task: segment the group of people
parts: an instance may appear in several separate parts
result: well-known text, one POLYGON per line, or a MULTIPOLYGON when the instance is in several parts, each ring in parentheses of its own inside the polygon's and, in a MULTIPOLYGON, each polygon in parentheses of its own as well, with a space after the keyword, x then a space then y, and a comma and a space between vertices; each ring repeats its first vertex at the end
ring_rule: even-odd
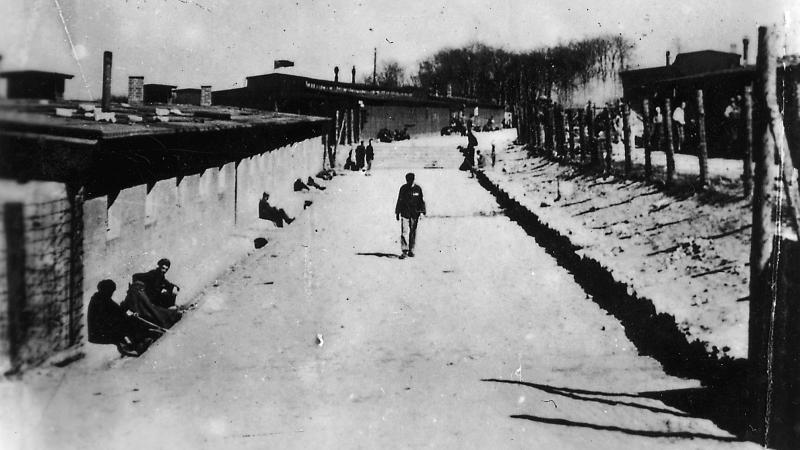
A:
POLYGON ((365 148, 363 139, 355 150, 355 162, 353 159, 353 150, 350 151, 346 160, 344 167, 345 170, 358 171, 364 170, 369 171, 371 170, 372 162, 374 159, 374 149, 372 143, 372 139, 369 139, 369 143, 365 148))
POLYGON ((90 343, 115 345, 120 353, 127 356, 140 356, 151 343, 181 319, 183 311, 175 304, 180 287, 166 279, 165 275, 171 266, 169 259, 163 258, 157 262, 157 267, 147 272, 134 274, 125 298, 119 305, 112 299, 117 287, 113 280, 105 279, 98 283, 96 292, 91 298, 88 310, 88 338, 90 343))

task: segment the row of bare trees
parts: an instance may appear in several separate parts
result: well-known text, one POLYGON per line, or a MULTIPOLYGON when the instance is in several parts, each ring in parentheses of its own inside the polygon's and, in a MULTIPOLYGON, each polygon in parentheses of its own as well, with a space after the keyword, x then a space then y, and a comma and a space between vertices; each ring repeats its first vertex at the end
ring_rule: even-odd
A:
MULTIPOLYGON (((504 104, 516 103, 521 96, 535 98, 539 96, 556 97, 567 102, 574 92, 594 80, 616 82, 619 70, 624 69, 631 56, 634 46, 632 41, 619 35, 606 35, 571 42, 551 47, 522 52, 514 52, 476 42, 463 47, 442 49, 420 63, 416 73, 411 75, 408 80, 413 85, 441 95, 450 93, 454 96, 468 97, 504 104)), ((385 61, 378 73, 378 84, 390 87, 398 87, 405 82, 407 74, 396 61, 385 61)), ((364 82, 372 82, 371 78, 365 78, 364 82)))

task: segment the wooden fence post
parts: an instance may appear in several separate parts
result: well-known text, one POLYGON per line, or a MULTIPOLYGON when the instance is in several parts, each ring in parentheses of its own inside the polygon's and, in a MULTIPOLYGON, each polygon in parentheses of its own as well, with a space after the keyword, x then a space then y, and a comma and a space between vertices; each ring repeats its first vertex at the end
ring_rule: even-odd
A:
POLYGON ((556 112, 555 117, 556 120, 554 129, 556 141, 558 158, 563 160, 565 156, 566 150, 565 146, 564 125, 564 111, 561 105, 559 104, 554 107, 556 112))
POLYGON ((333 133, 334 133, 334 155, 336 155, 338 149, 339 141, 339 126, 340 114, 338 108, 335 112, 335 121, 333 133))
POLYGON ((696 99, 698 115, 697 125, 698 137, 698 151, 699 173, 699 182, 701 189, 706 187, 708 183, 708 164, 707 151, 706 134, 705 121, 704 100, 702 88, 696 91, 696 99))
POLYGON ((605 142, 605 156, 604 173, 609 174, 613 174, 613 162, 612 155, 613 151, 612 140, 612 131, 613 127, 612 118, 612 108, 611 104, 607 104, 606 108, 605 133, 606 137, 605 142))
POLYGON ((574 121, 573 114, 571 110, 567 110, 567 122, 569 141, 569 158, 574 160, 575 152, 575 137, 573 132, 574 126, 574 121))
POLYGON ((348 143, 352 145, 353 143, 353 111, 351 107, 349 110, 348 108, 348 143))
POLYGON ((665 147, 666 163, 666 186, 672 186, 674 182, 675 172, 675 166, 673 145, 672 124, 671 114, 672 114, 670 99, 666 98, 664 101, 663 122, 666 139, 665 147))
POLYGON ((585 109, 578 109, 577 114, 578 112, 579 143, 580 141, 580 162, 583 163, 585 162, 586 152, 586 146, 585 119, 585 109))
POLYGON ((594 107, 590 101, 587 107, 588 111, 588 115, 587 119, 588 125, 588 147, 590 154, 590 161, 593 168, 597 167, 599 163, 599 160, 596 147, 594 107))
POLYGON ((632 170, 632 165, 631 132, 629 116, 630 114, 630 110, 627 104, 620 100, 618 103, 620 111, 622 115, 623 127, 623 141, 625 156, 624 172, 626 177, 630 177, 632 170))
POLYGON ((753 111, 752 86, 748 85, 744 89, 743 97, 744 105, 742 117, 743 121, 743 137, 744 143, 743 147, 744 152, 743 157, 743 173, 742 177, 743 183, 744 197, 747 198, 750 196, 753 189, 753 162, 752 164, 754 142, 753 135, 753 111))
POLYGON ((552 155, 556 148, 555 131, 555 110, 556 108, 555 103, 550 102, 548 108, 549 113, 548 120, 548 129, 549 133, 548 144, 548 149, 549 156, 553 156, 552 155))
POLYGON ((7 286, 7 305, 5 305, 8 323, 4 339, 8 339, 8 351, 9 365, 14 369, 20 366, 20 352, 26 339, 26 332, 24 316, 27 303, 27 297, 25 277, 25 267, 26 259, 24 203, 3 203, 3 218, 4 222, 6 254, 5 274, 7 286))
POLYGON ((770 427, 773 421, 771 407, 774 397, 775 381, 772 376, 773 362, 773 343, 772 339, 773 319, 777 313, 773 301, 778 295, 775 282, 777 274, 775 244, 777 236, 773 219, 773 212, 776 202, 776 179, 779 174, 775 162, 777 142, 773 133, 774 121, 779 115, 776 93, 776 56, 774 48, 774 37, 766 27, 759 27, 754 109, 755 124, 754 133, 758 140, 754 148, 754 174, 750 270, 748 358, 750 373, 749 379, 752 395, 749 422, 749 437, 762 445, 769 445, 771 431, 770 427))
POLYGON ((645 165, 644 169, 645 175, 645 179, 649 181, 652 176, 651 145, 651 126, 650 107, 648 99, 643 99, 643 146, 645 157, 645 165))

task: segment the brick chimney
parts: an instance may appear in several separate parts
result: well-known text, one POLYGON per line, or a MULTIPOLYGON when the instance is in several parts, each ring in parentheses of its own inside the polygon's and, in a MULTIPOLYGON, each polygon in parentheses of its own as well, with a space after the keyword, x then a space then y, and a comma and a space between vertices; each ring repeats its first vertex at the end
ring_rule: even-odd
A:
POLYGON ((209 85, 201 86, 200 101, 200 106, 212 106, 212 87, 209 85))
POLYGON ((334 82, 337 83, 338 83, 339 70, 338 66, 335 66, 334 69, 334 76, 335 74, 334 82))
POLYGON ((749 55, 748 56, 749 48, 749 39, 748 37, 744 37, 742 43, 743 41, 743 44, 742 65, 747 65, 749 61, 748 59, 749 55))
POLYGON ((670 60, 670 52, 668 49, 665 54, 665 56, 666 66, 670 66, 671 61, 670 60))
POLYGON ((132 105, 139 105, 143 103, 144 95, 144 91, 143 86, 144 76, 129 76, 128 97, 128 103, 132 105))
POLYGON ((352 78, 351 82, 354 84, 356 83, 356 69, 354 65, 351 70, 352 78))

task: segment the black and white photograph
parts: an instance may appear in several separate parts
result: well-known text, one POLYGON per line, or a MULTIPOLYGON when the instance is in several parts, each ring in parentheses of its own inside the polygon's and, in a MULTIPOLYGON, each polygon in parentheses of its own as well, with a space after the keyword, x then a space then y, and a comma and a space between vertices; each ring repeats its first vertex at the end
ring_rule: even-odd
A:
POLYGON ((0 448, 10 450, 275 449, 799 449, 800 438, 800 4, 795 0, 564 0, 426 1, 350 0, 0 0, 0 448))

